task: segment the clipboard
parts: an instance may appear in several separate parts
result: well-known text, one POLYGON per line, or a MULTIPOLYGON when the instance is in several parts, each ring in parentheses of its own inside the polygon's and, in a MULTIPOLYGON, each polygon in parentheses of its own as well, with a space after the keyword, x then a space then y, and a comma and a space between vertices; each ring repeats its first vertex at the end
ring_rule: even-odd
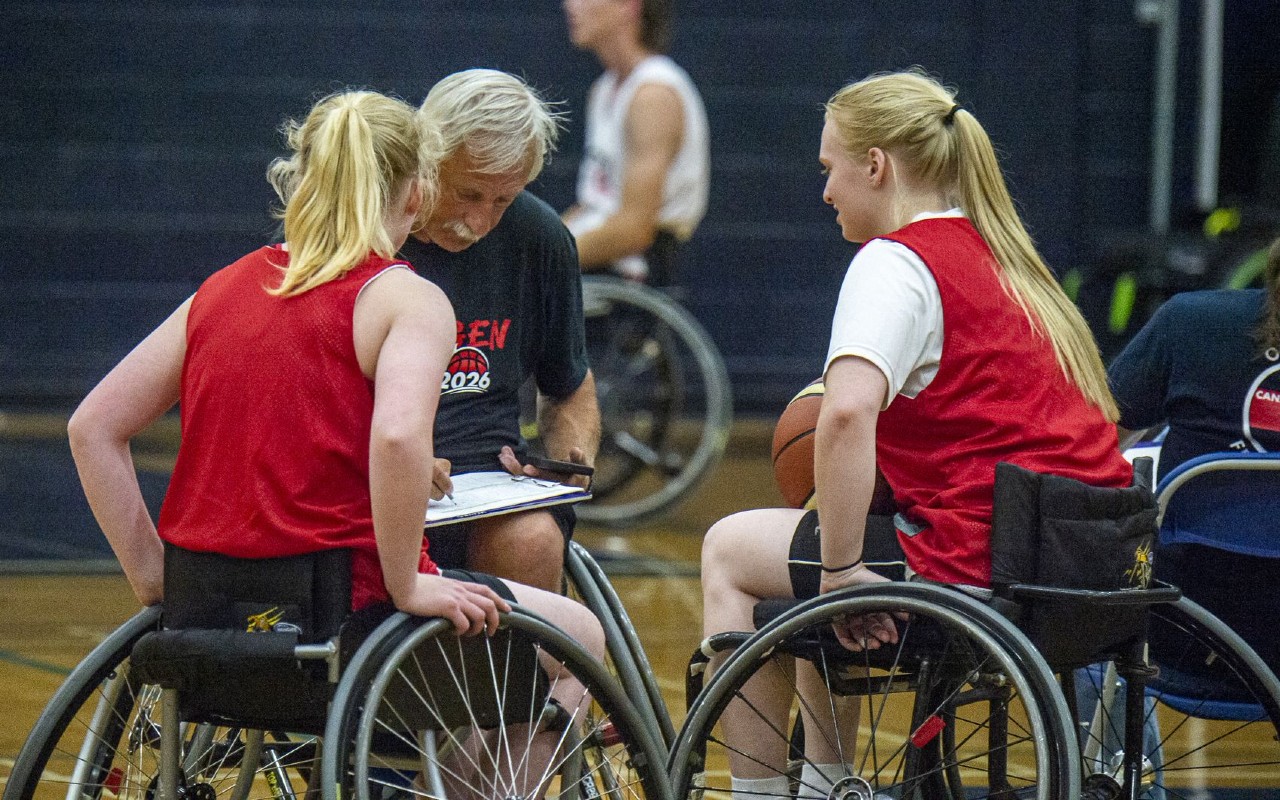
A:
POLYGON ((452 499, 429 500, 425 518, 425 528, 562 504, 582 502, 592 497, 588 489, 527 476, 517 476, 501 471, 467 473, 451 476, 454 489, 452 499))

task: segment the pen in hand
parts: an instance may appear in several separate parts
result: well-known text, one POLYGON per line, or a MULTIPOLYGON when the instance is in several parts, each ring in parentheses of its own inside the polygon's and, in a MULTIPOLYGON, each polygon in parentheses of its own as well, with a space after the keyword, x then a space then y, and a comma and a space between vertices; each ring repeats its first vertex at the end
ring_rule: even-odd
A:
POLYGON ((448 499, 450 502, 454 502, 453 489, 453 484, 450 475, 450 471, 451 465, 449 461, 444 459, 435 459, 433 463, 432 476, 432 485, 433 491, 439 491, 443 497, 448 499))

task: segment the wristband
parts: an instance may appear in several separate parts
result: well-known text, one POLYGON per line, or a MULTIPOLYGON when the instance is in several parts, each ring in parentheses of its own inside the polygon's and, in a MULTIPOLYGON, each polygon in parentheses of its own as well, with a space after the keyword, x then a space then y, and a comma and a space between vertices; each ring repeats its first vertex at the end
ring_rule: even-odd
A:
POLYGON ((837 573, 844 572, 859 566, 863 563, 862 559, 859 559, 847 565, 836 567, 829 567, 825 565, 820 565, 821 571, 825 573, 837 573))

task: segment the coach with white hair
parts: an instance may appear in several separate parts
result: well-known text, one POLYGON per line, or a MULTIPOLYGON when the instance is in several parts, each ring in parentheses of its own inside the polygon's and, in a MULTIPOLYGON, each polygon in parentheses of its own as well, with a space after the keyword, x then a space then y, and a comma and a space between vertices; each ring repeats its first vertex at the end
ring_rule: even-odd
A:
MULTIPOLYGON (((539 174, 560 130, 559 116, 521 79, 498 70, 470 69, 446 77, 431 89, 418 112, 427 159, 439 164, 439 198, 400 252, 422 275, 439 286, 453 304, 457 320, 456 350, 444 377, 435 429, 435 455, 448 463, 437 463, 437 484, 448 485, 445 475, 494 469, 533 474, 539 471, 525 464, 527 449, 519 424, 521 386, 533 375, 538 391, 539 432, 548 457, 584 464, 592 464, 599 441, 600 423, 594 381, 587 361, 578 257, 573 239, 551 207, 525 189, 539 174)), ((560 590, 565 546, 575 522, 571 506, 561 505, 432 529, 432 557, 445 566, 474 569, 554 591, 560 590)), ((585 483, 585 478, 555 474, 552 479, 585 483)))

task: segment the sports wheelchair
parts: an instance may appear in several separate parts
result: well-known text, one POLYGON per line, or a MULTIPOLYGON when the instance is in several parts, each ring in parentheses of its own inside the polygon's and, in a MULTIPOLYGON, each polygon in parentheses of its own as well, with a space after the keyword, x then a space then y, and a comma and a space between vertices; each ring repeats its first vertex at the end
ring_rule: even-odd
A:
POLYGON ((1091 798, 1274 797, 1280 786, 1280 681, 1247 643, 1201 607, 1149 576, 1157 510, 1150 488, 1149 459, 1130 489, 1100 489, 1000 465, 993 535, 993 590, 989 593, 918 581, 859 586, 806 601, 766 601, 756 606, 756 632, 724 633, 705 641, 689 664, 687 719, 671 751, 669 766, 675 797, 692 798, 731 792, 729 769, 773 776, 777 796, 839 800, 967 798, 1091 798), (889 614, 898 632, 898 642, 855 653, 836 642, 833 622, 889 614), (1076 672, 1106 675, 1119 676, 1096 694, 1121 692, 1127 702, 1083 704, 1076 690, 1076 672), (1241 714, 1206 721, 1218 700, 1229 700, 1241 714), (712 658, 722 659, 709 680, 703 680, 712 658), (744 719, 756 734, 742 737, 744 719))
POLYGON ((437 798, 628 797, 666 799, 665 751, 650 710, 637 707, 615 675, 560 629, 517 606, 503 616, 496 636, 458 637, 444 620, 413 617, 381 606, 350 613, 350 557, 344 550, 253 562, 166 547, 166 604, 142 610, 90 653, 55 693, 16 759, 3 798, 137 798, 141 800, 237 800, 309 798, 379 800, 425 796, 437 798))
POLYGON ((589 359, 595 376, 601 416, 602 435, 592 486, 594 500, 578 507, 579 517, 588 522, 613 527, 624 527, 658 516, 686 497, 717 464, 727 443, 733 412, 732 391, 724 361, 708 333, 686 309, 673 299, 670 292, 613 277, 584 275, 582 286, 589 359))

